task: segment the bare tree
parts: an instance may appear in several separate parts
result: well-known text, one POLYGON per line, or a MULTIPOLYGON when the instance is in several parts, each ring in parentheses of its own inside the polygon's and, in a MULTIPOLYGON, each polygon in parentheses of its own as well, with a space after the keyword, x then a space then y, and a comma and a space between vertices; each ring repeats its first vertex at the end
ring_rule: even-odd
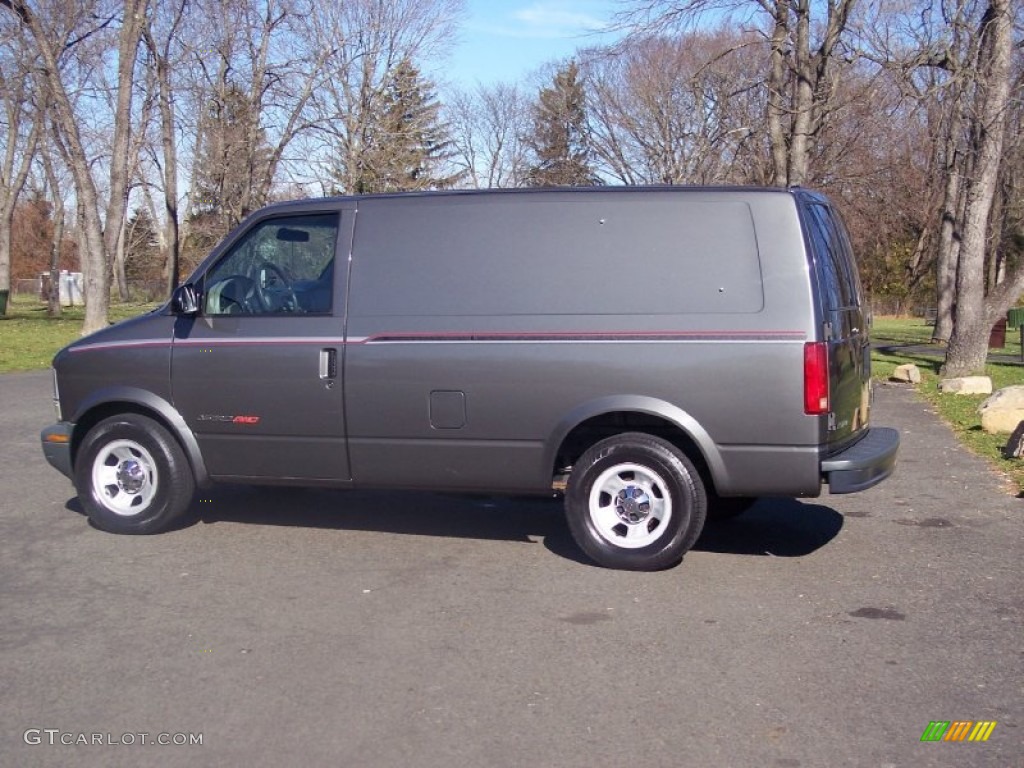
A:
POLYGON ((833 95, 847 48, 848 24, 857 0, 832 0, 824 5, 807 0, 623 0, 626 9, 620 16, 620 24, 634 28, 633 39, 670 30, 691 27, 709 13, 732 13, 759 18, 758 30, 766 42, 767 64, 764 85, 766 92, 766 114, 773 167, 773 183, 778 186, 803 185, 809 180, 811 159, 822 131, 835 108, 833 95), (816 14, 824 10, 823 18, 816 14))
POLYGON ((42 128, 42 113, 36 106, 38 101, 34 92, 34 74, 35 58, 21 34, 15 17, 7 16, 0 27, 0 102, 2 106, 2 122, 0 126, 0 240, 0 315, 6 310, 11 280, 11 234, 15 207, 23 190, 34 159, 42 128))
POLYGON ((194 105, 196 128, 189 213, 212 211, 219 220, 217 237, 267 201, 285 151, 299 133, 311 127, 306 105, 328 77, 324 64, 333 53, 332 40, 316 46, 312 41, 312 21, 319 4, 297 0, 247 0, 243 2, 207 0, 198 12, 212 21, 191 48, 195 76, 194 105))
POLYGON ((109 274, 125 214, 130 181, 129 155, 132 130, 132 106, 136 59, 149 0, 127 0, 113 12, 98 3, 77 3, 58 1, 29 5, 23 0, 11 0, 7 5, 20 19, 39 56, 63 155, 74 178, 79 206, 86 309, 82 333, 90 333, 106 326, 109 307, 109 274), (76 62, 73 54, 85 41, 105 39, 108 30, 117 53, 116 90, 111 118, 112 132, 108 161, 98 165, 84 142, 81 125, 84 121, 69 87, 73 76, 95 77, 81 61, 76 62), (102 204, 98 176, 104 167, 107 171, 107 200, 102 204))
POLYGON ((992 244, 988 273, 987 290, 991 291, 1004 282, 1008 274, 1024 261, 1024 196, 1020 193, 1024 185, 1024 139, 1021 128, 1024 123, 1024 98, 1019 98, 1024 92, 1024 63, 1018 54, 1016 67, 1016 81, 1010 91, 1018 96, 1013 98, 1008 116, 999 188, 997 192, 998 207, 993 216, 994 229, 990 240, 992 244))
POLYGON ((182 58, 183 43, 181 39, 188 0, 175 0, 158 4, 143 31, 143 36, 156 91, 159 115, 160 153, 154 153, 162 181, 163 201, 163 225, 160 240, 165 265, 164 274, 168 295, 176 288, 180 277, 180 225, 178 191, 178 160, 175 85, 172 79, 172 70, 182 58))
POLYGON ((496 83, 492 85, 479 84, 473 91, 455 91, 449 94, 447 109, 448 120, 451 127, 456 162, 463 171, 465 181, 473 188, 506 188, 523 186, 527 171, 526 147, 522 139, 530 129, 530 114, 527 99, 520 88, 510 83, 496 83))
POLYGON ((934 271, 934 231, 932 215, 941 197, 939 186, 931 179, 935 145, 924 109, 915 100, 906 98, 899 78, 889 71, 876 71, 863 63, 848 68, 842 81, 837 84, 834 99, 842 106, 841 119, 830 121, 821 134, 812 163, 812 183, 840 203, 858 258, 862 282, 877 310, 899 312, 932 299, 926 297, 934 271))
POLYGON ((970 129, 973 172, 965 196, 963 231, 957 275, 954 325, 943 370, 950 377, 983 372, 987 357, 989 329, 1024 292, 1024 264, 985 297, 985 256, 993 203, 998 185, 1007 117, 1010 105, 1011 63, 1013 52, 1013 18, 1010 0, 990 0, 978 27, 980 42, 970 129))
POLYGON ((748 149, 760 132, 764 102, 757 103, 758 84, 756 63, 749 60, 756 39, 741 33, 721 31, 713 33, 690 33, 641 39, 626 50, 607 49, 591 51, 584 59, 584 70, 589 90, 591 143, 603 170, 625 184, 760 182, 756 163, 750 163, 748 149))
POLYGON ((53 206, 53 234, 50 247, 49 272, 47 299, 48 315, 56 318, 61 315, 60 288, 60 267, 62 262, 66 216, 66 208, 62 180, 51 153, 47 147, 40 153, 44 172, 45 186, 53 206))
POLYGON ((934 255, 938 316, 932 339, 948 343, 946 370, 951 374, 980 371, 984 366, 989 328, 1024 290, 1024 271, 1007 271, 1002 235, 1004 220, 1013 214, 1006 204, 1020 195, 1011 187, 1001 192, 1013 179, 1003 142, 1020 133, 1020 59, 1014 75, 1014 6, 1007 0, 955 0, 923 7, 893 0, 880 3, 862 32, 865 54, 899 76, 907 93, 926 116, 933 147, 930 182, 936 192, 930 242, 934 255))
POLYGON ((318 4, 311 21, 315 29, 315 45, 331 50, 323 68, 326 80, 313 98, 317 112, 317 129, 322 137, 322 151, 325 164, 338 168, 337 187, 329 191, 350 192, 356 189, 369 153, 374 152, 374 133, 385 118, 387 88, 401 62, 415 62, 444 50, 453 40, 456 24, 462 12, 464 0, 393 0, 385 4, 374 0, 352 0, 341 4, 329 3, 318 4))
POLYGON ((935 266, 937 314, 932 341, 946 343, 952 332, 962 222, 966 193, 964 179, 970 175, 972 158, 965 148, 969 98, 979 51, 974 17, 978 13, 975 0, 961 0, 921 9, 906 5, 900 0, 878 4, 875 16, 866 19, 862 32, 866 56, 897 73, 908 93, 927 113, 935 146, 933 157, 933 177, 941 186, 941 196, 935 207, 935 266))

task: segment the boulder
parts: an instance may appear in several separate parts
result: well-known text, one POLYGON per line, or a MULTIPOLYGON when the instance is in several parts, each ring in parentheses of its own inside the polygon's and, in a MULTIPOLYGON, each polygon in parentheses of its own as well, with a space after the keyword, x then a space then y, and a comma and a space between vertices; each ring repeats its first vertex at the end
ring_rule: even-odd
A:
POLYGON ((890 380, 902 382, 907 382, 918 385, 921 381, 921 375, 917 366, 911 363, 897 366, 893 372, 890 380))
POLYGON ((990 377, 984 376, 968 376, 968 377, 944 379, 939 382, 939 392, 966 395, 977 394, 991 394, 993 390, 990 377))
POLYGON ((1012 433, 1024 419, 1024 385, 1015 385, 1000 389, 980 404, 978 411, 981 416, 981 424, 983 429, 990 434, 1007 433, 1012 433))

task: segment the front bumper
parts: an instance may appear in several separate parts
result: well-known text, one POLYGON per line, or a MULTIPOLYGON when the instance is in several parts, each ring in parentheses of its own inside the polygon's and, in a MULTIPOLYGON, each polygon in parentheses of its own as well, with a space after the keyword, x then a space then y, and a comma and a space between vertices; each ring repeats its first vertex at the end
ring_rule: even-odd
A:
POLYGON ((829 491, 833 494, 853 493, 872 487, 890 476, 894 470, 900 439, 898 431, 891 428, 878 427, 869 429, 866 435, 856 443, 840 453, 821 461, 821 472, 823 480, 829 484, 829 491))
POLYGON ((42 430, 41 439, 44 456, 51 465, 67 477, 72 479, 72 447, 71 443, 74 425, 67 422, 60 422, 42 430))

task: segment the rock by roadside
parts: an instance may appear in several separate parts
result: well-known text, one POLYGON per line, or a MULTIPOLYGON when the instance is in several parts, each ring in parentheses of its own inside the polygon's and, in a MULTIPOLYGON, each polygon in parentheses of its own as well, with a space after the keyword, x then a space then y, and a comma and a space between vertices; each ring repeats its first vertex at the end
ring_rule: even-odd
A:
POLYGON ((981 427, 990 434, 1012 433, 1024 419, 1024 385, 1014 385, 1000 389, 979 405, 978 411, 981 416, 981 427))
POLYGON ((942 379, 939 384, 939 392, 946 394, 960 394, 964 395, 979 394, 991 394, 993 390, 991 378, 987 376, 970 376, 966 377, 942 379))
POLYGON ((916 365, 912 363, 897 365, 890 378, 892 381, 903 382, 914 384, 918 384, 922 381, 920 371, 916 365))

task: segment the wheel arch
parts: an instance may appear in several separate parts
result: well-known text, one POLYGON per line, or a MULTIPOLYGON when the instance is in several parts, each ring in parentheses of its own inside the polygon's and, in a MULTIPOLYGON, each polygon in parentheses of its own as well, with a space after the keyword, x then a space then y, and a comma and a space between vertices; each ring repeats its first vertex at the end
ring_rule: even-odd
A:
POLYGON ((574 463, 588 447, 603 438, 626 432, 643 432, 664 438, 688 455, 711 488, 717 487, 716 479, 725 478, 725 468, 721 455, 710 436, 694 417, 672 403, 646 396, 614 396, 589 401, 572 410, 560 423, 545 447, 545 466, 549 467, 553 476, 574 463))
POLYGON ((209 486, 211 482, 195 436, 180 414, 168 401, 148 391, 130 387, 112 387, 93 393, 79 405, 72 419, 74 426, 71 444, 71 461, 74 468, 79 447, 90 430, 103 419, 120 414, 133 413, 149 417, 162 424, 177 441, 184 451, 197 484, 202 487, 209 486))

